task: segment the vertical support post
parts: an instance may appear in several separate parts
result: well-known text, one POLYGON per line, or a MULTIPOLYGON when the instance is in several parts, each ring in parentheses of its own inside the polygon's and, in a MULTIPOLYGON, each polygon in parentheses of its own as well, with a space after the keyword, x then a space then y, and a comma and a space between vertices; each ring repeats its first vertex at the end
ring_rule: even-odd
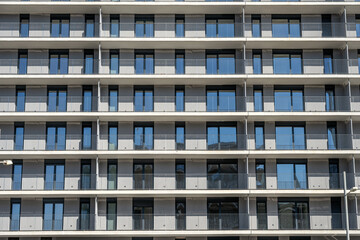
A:
POLYGON ((346 65, 347 69, 346 73, 347 73, 351 72, 348 70, 350 70, 349 68, 351 65, 350 64, 349 51, 348 44, 346 41, 345 49, 346 53, 345 51, 346 57, 346 65))
POLYGON ((245 9, 243 6, 242 11, 242 36, 245 37, 245 30, 246 26, 245 21, 245 9))
POLYGON ((350 240, 349 226, 349 222, 348 207, 347 190, 346 176, 346 172, 344 170, 343 173, 343 177, 344 193, 344 198, 345 212, 345 216, 346 232, 346 239, 349 240, 350 240))
POLYGON ((246 179, 247 189, 248 191, 250 187, 249 184, 250 186, 249 181, 249 168, 248 155, 246 158, 246 179))
POLYGON ((99 37, 100 37, 104 36, 102 34, 102 26, 103 22, 102 15, 102 9, 100 6, 99 11, 99 37))
POLYGON ((244 137, 245 141, 245 150, 249 150, 248 147, 248 121, 246 116, 244 123, 244 127, 245 129, 244 128, 245 139, 244 137))
POLYGON ((352 112, 352 98, 351 87, 351 83, 349 79, 348 80, 348 85, 347 83, 348 89, 348 93, 349 107, 349 111, 352 112))
POLYGON ((347 37, 347 12, 346 8, 344 8, 343 13, 344 19, 345 37, 347 37))
POLYGON ((353 139, 354 141, 353 137, 354 135, 353 128, 353 121, 351 116, 350 119, 350 128, 351 142, 351 147, 352 151, 354 148, 353 139))
POLYGON ((101 87, 100 80, 98 80, 97 89, 98 87, 97 96, 97 107, 99 113, 100 111, 101 96, 101 87))
POLYGON ((94 208, 94 230, 97 230, 97 225, 98 209, 98 198, 96 195, 95 199, 94 208))
POLYGON ((100 122, 98 117, 97 120, 97 129, 96 144, 96 149, 99 150, 100 150, 100 145, 99 147, 100 139, 100 122))

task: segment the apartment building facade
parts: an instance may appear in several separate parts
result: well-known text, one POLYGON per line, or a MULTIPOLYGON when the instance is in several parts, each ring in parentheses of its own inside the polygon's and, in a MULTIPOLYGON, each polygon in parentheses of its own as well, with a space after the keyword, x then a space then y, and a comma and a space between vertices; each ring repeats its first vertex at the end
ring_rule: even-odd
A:
POLYGON ((36 0, 20 1, 0 0, 0 160, 11 160, 12 165, 0 165, 0 239, 74 239, 173 240, 177 239, 198 240, 285 240, 360 239, 360 173, 360 4, 355 1, 188 1, 73 0, 65 1, 36 0))

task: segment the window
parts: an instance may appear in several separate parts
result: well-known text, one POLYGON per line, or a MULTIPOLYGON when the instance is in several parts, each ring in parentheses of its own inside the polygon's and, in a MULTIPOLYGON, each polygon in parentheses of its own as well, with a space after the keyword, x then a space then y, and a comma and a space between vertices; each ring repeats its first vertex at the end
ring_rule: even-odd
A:
POLYGON ((57 14, 53 14, 50 16, 51 20, 51 37, 69 37, 70 35, 70 27, 69 29, 70 23, 70 15, 63 15, 57 14))
POLYGON ((207 202, 208 214, 208 230, 232 230, 239 229, 239 198, 208 198, 207 202))
POLYGON ((45 190, 63 190, 64 188, 64 171, 65 165, 63 160, 45 160, 45 187, 44 185, 45 190))
POLYGON ((326 111, 329 112, 335 111, 335 89, 334 85, 326 85, 325 88, 325 103, 326 111))
POLYGON ((135 36, 138 37, 154 37, 154 15, 135 15, 135 36))
POLYGON ((358 60, 358 70, 360 74, 360 50, 358 50, 357 58, 358 60))
POLYGON ((85 190, 91 189, 91 161, 89 160, 81 160, 81 180, 80 189, 85 190))
POLYGON ((47 104, 48 108, 48 112, 66 112, 67 110, 67 87, 65 86, 58 86, 54 87, 50 86, 52 87, 48 87, 48 102, 47 104))
POLYGON ((337 131, 336 122, 327 122, 327 126, 328 144, 328 149, 331 150, 336 150, 337 148, 337 131))
POLYGON ((90 49, 85 49, 84 52, 84 74, 94 74, 94 50, 90 49))
POLYGON ((138 160, 140 161, 135 160, 134 162, 133 169, 134 185, 134 189, 154 189, 154 178, 153 174, 154 168, 153 160, 138 160))
POLYGON ((332 36, 332 32, 331 15, 329 14, 323 14, 322 17, 322 37, 330 37, 332 36))
POLYGON ((22 161, 20 160, 13 160, 12 173, 12 190, 21 190, 22 188, 22 167, 23 169, 22 161))
POLYGON ((255 162, 255 166, 256 182, 256 189, 266 189, 266 182, 265 165, 265 160, 261 160, 257 159, 255 162))
POLYGON ((185 95, 184 86, 175 86, 175 104, 176 112, 181 112, 185 111, 185 95))
POLYGON ((355 17, 356 17, 355 21, 356 29, 356 36, 359 37, 360 37, 360 14, 356 14, 355 17))
POLYGON ((185 181, 186 176, 185 173, 186 172, 185 165, 185 160, 176 160, 175 167, 176 189, 185 189, 186 186, 185 181))
POLYGON ((15 134, 14 141, 14 150, 23 150, 24 146, 24 123, 14 123, 14 130, 15 134))
POLYGON ((117 15, 111 14, 110 17, 110 37, 119 37, 120 29, 120 24, 119 15, 117 15))
POLYGON ((18 50, 18 74, 27 74, 28 60, 28 50, 18 50))
POLYGON ((154 99, 153 97, 154 93, 153 86, 135 86, 134 89, 134 108, 135 112, 152 112, 154 109, 154 99))
POLYGON ((66 123, 47 123, 47 133, 46 146, 46 150, 65 150, 66 144, 66 123))
POLYGON ((281 150, 291 150, 289 149, 296 150, 304 150, 306 146, 305 141, 305 124, 303 123, 290 123, 283 122, 279 123, 276 123, 276 133, 275 131, 276 137, 275 136, 276 145, 276 149, 281 150))
POLYGON ((43 202, 44 206, 43 225, 43 230, 62 230, 63 228, 63 216, 64 206, 63 199, 44 199, 43 202))
POLYGON ((89 230, 90 228, 90 199, 86 198, 87 199, 81 198, 80 201, 80 230, 89 230))
POLYGON ((135 50, 135 73, 138 74, 154 74, 154 51, 152 50, 145 50, 139 51, 135 50))
POLYGON ((324 70, 324 74, 332 74, 333 72, 333 53, 332 49, 324 49, 323 52, 323 58, 324 70))
POLYGON ((208 160, 207 163, 207 185, 208 189, 237 189, 238 187, 238 168, 237 161, 235 160, 208 160))
POLYGON ((107 225, 106 229, 109 230, 116 230, 117 228, 117 202, 115 198, 110 198, 108 199, 107 200, 107 222, 106 220, 107 225))
POLYGON ((277 179, 278 189, 307 189, 307 166, 306 161, 302 160, 278 160, 277 163, 277 179))
POLYGON ((206 73, 209 74, 235 74, 235 55, 234 50, 224 50, 220 51, 208 50, 206 52, 206 73))
POLYGON ((117 188, 117 171, 118 173, 117 166, 117 160, 108 160, 107 171, 107 189, 112 190, 118 189, 117 188))
POLYGON ((26 87, 24 86, 16 86, 16 112, 23 112, 25 111, 25 107, 26 91, 26 87))
POLYGON ((278 198, 278 205, 279 225, 279 229, 294 229, 298 230, 305 229, 309 229, 309 213, 308 198, 278 198))
POLYGON ((329 185, 330 189, 338 189, 340 188, 339 177, 339 163, 338 159, 330 159, 329 162, 329 185))
POLYGON ((49 73, 52 74, 68 74, 68 69, 69 55, 69 51, 67 50, 49 50, 50 65, 49 69, 49 73))
POLYGON ((83 122, 82 125, 82 150, 91 150, 92 148, 92 123, 90 122, 83 122))
POLYGON ((255 149, 257 150, 261 150, 265 149, 264 134, 264 124, 263 122, 259 123, 260 122, 255 122, 254 128, 255 130, 255 149))
POLYGON ((223 123, 220 125, 217 123, 207 123, 207 149, 210 150, 224 150, 237 149, 237 132, 236 123, 223 123))
POLYGON ((273 53, 273 60, 274 74, 301 74, 302 72, 302 51, 300 50, 286 51, 288 50, 274 50, 273 53))
POLYGON ((93 14, 86 14, 85 17, 85 28, 86 26, 85 32, 85 36, 88 37, 94 37, 95 35, 95 15, 93 14))
POLYGON ((21 199, 11 199, 11 213, 10 226, 10 230, 13 231, 18 231, 20 230, 20 226, 21 208, 21 199))
POLYGON ((176 50, 175 55, 175 64, 176 74, 185 74, 185 54, 184 50, 176 50))
POLYGON ((185 35, 185 16, 183 15, 175 15, 175 25, 176 23, 175 29, 175 33, 176 37, 184 37, 185 35))
POLYGON ((175 125, 175 131, 176 137, 175 141, 176 143, 176 150, 185 150, 185 123, 183 122, 176 122, 175 125))
POLYGON ((272 36, 275 37, 301 37, 301 32, 300 19, 301 19, 300 15, 272 15, 272 36))
POLYGON ((153 141, 154 137, 153 135, 154 129, 152 121, 147 123, 134 123, 134 149, 137 150, 152 150, 154 149, 154 145, 153 141))
POLYGON ((220 87, 216 86, 208 86, 207 89, 207 111, 210 112, 235 112, 236 110, 236 95, 235 86, 224 86, 220 87))
POLYGON ((118 123, 116 122, 110 122, 108 125, 108 149, 111 150, 117 150, 118 148, 118 123))
POLYGON ((110 74, 119 74, 119 50, 113 49, 111 50, 110 51, 110 74))
POLYGON ((133 229, 136 230, 153 230, 154 226, 153 213, 153 199, 139 198, 134 198, 133 201, 133 229))
POLYGON ((257 198, 256 201, 257 220, 257 229, 262 230, 268 229, 267 228, 267 202, 266 198, 257 198))
POLYGON ((176 220, 176 230, 185 230, 186 228, 186 198, 176 198, 175 204, 176 206, 175 212, 176 220))
POLYGON ((205 16, 206 20, 206 37, 234 37, 235 33, 234 32, 235 27, 234 26, 234 19, 235 19, 234 15, 207 15, 205 16))
POLYGON ((263 90, 262 86, 255 86, 253 87, 254 103, 254 111, 257 112, 262 112, 264 108, 263 107, 263 90))
POLYGON ((304 111, 303 92, 303 86, 293 86, 290 88, 286 86, 276 86, 274 87, 275 105, 275 111, 282 112, 300 112, 304 111))
POLYGON ((92 110, 92 86, 83 86, 83 109, 82 107, 83 112, 91 112, 92 110))
POLYGON ((109 88, 109 111, 112 112, 117 112, 118 110, 118 86, 114 86, 110 85, 109 88))
POLYGON ((262 74, 262 50, 253 50, 252 54, 253 58, 253 74, 262 74))
POLYGON ((252 37, 261 37, 261 15, 251 15, 252 31, 252 37))
POLYGON ((29 14, 21 14, 20 17, 20 37, 29 37, 29 24, 30 18, 29 14))
POLYGON ((332 228, 330 229, 342 229, 342 219, 341 206, 342 206, 340 197, 331 197, 331 224, 332 228))

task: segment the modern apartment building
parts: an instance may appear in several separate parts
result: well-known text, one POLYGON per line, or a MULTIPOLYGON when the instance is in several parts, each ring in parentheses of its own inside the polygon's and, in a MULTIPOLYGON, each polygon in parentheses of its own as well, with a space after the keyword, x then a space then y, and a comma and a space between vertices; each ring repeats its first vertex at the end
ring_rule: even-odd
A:
POLYGON ((66 1, 34 0, 0 0, 0 159, 12 164, 0 165, 0 240, 58 240, 86 238, 92 240, 109 239, 132 240, 310 240, 360 239, 360 149, 360 2, 300 0, 278 1, 167 0, 151 1, 70 0, 66 1))

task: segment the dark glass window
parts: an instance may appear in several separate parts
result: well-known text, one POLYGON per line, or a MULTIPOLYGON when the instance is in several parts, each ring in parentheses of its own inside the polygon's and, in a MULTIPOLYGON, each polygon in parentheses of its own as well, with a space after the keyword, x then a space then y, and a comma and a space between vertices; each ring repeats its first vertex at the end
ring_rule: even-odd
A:
POLYGON ((272 15, 272 36, 275 37, 286 37, 284 38, 291 37, 301 37, 301 19, 300 15, 272 15))
POLYGON ((266 189, 266 177, 265 164, 265 160, 256 160, 255 165, 256 183, 256 188, 259 189, 266 189))
POLYGON ((256 202, 257 220, 257 229, 258 229, 262 230, 267 229, 267 202, 266 198, 257 198, 256 202))
POLYGON ((153 123, 134 123, 134 146, 135 150, 153 150, 154 148, 154 130, 153 123))
POLYGON ((46 145, 46 149, 49 150, 65 150, 66 148, 66 123, 57 123, 53 122, 55 123, 47 123, 47 130, 46 145))
POLYGON ((80 188, 84 190, 91 189, 91 161, 89 160, 81 160, 81 183, 80 188))
POLYGON ((176 112, 181 112, 185 111, 185 93, 184 86, 176 86, 175 89, 175 104, 176 112))
POLYGON ((45 190, 63 190, 64 188, 65 168, 65 164, 63 160, 45 160, 45 186, 45 190))
POLYGON ((81 109, 85 112, 91 112, 92 110, 92 98, 93 100, 92 94, 93 94, 92 90, 92 86, 83 86, 83 109, 81 109))
POLYGON ((48 102, 47 104, 48 108, 48 112, 66 112, 67 110, 67 87, 65 86, 50 86, 52 87, 48 87, 48 102))
POLYGON ((154 74, 154 51, 152 50, 135 50, 135 73, 138 74, 154 74))
POLYGON ((117 150, 118 148, 118 123, 116 122, 109 122, 108 127, 108 149, 111 150, 117 150))
POLYGON ((337 148, 337 131, 336 122, 327 122, 327 126, 328 144, 328 149, 331 150, 336 150, 337 148))
POLYGON ((24 86, 16 86, 16 112, 23 112, 25 111, 25 107, 26 91, 26 87, 24 86))
POLYGON ((18 74, 27 74, 28 62, 28 50, 18 50, 18 74))
POLYGON ((94 50, 90 49, 85 49, 84 52, 84 74, 94 74, 94 50))
POLYGON ((68 74, 69 56, 69 51, 67 50, 49 50, 49 60, 50 58, 49 65, 49 73, 52 74, 68 74))
POLYGON ((307 198, 278 198, 278 205, 279 225, 279 229, 297 229, 295 230, 309 229, 310 225, 309 216, 309 204, 307 198))
POLYGON ((207 15, 205 16, 206 20, 206 37, 234 37, 235 35, 235 19, 234 15, 228 14, 230 15, 207 15))
POLYGON ((138 161, 134 161, 133 169, 134 185, 134 189, 154 189, 154 178, 153 173, 154 169, 154 165, 152 160, 140 160, 138 161))
POLYGON ((20 160, 13 160, 12 173, 12 190, 21 190, 22 188, 22 176, 23 168, 22 161, 20 160))
POLYGON ((11 213, 10 226, 10 230, 13 231, 18 231, 20 230, 20 226, 21 208, 21 199, 11 199, 11 213))
POLYGON ((282 159, 277 161, 277 179, 278 189, 307 189, 307 167, 306 160, 284 160, 282 159))
POLYGON ((331 221, 332 229, 342 229, 342 222, 341 199, 340 197, 331 197, 331 221))
POLYGON ((185 74, 185 54, 184 50, 176 50, 175 57, 175 70, 176 74, 185 74))
POLYGON ((183 122, 176 122, 175 126, 176 142, 176 150, 185 150, 185 123, 183 122))
POLYGON ((237 130, 236 123, 207 123, 207 149, 212 150, 227 150, 236 149, 237 147, 237 130))
POLYGON ((261 15, 251 15, 252 31, 252 37, 261 37, 261 15))
POLYGON ((86 122, 82 123, 82 149, 85 150, 91 150, 92 148, 92 123, 90 122, 86 122))
POLYGON ((232 112, 236 111, 236 94, 235 87, 233 86, 224 86, 220 87, 214 86, 208 86, 207 89, 207 111, 210 112, 232 112))
POLYGON ((183 15, 175 15, 175 25, 176 23, 175 29, 175 33, 176 37, 184 37, 185 35, 185 16, 183 15))
POLYGON ((186 174, 185 176, 186 171, 185 166, 185 160, 176 160, 175 166, 176 182, 176 189, 184 189, 186 188, 186 184, 185 179, 186 181, 186 174))
POLYGON ((278 122, 280 123, 276 123, 275 133, 276 135, 275 139, 276 143, 276 149, 281 150, 302 150, 306 149, 306 145, 305 140, 306 142, 305 131, 305 124, 303 123, 294 123, 278 122))
POLYGON ((44 211, 43 218, 43 230, 62 230, 63 228, 63 220, 64 204, 64 200, 62 199, 44 199, 43 202, 43 213, 44 211))
POLYGON ((206 55, 206 73, 209 74, 235 74, 235 51, 233 50, 221 50, 223 51, 215 50, 207 50, 206 55))
POLYGON ((154 15, 135 15, 135 36, 138 37, 154 37, 154 15))
POLYGON ((118 110, 118 86, 109 86, 109 111, 112 112, 117 112, 118 110))
POLYGON ((237 189, 238 187, 238 165, 236 160, 208 160, 207 163, 207 183, 208 189, 237 189))
POLYGON ((24 123, 14 123, 14 134, 15 132, 14 141, 14 150, 23 150, 24 148, 24 123))
POLYGON ((232 230, 239 229, 239 202, 238 198, 208 198, 207 202, 208 208, 208 230, 232 230))
POLYGON ((117 203, 116 199, 110 198, 112 199, 107 199, 107 214, 106 229, 109 230, 116 230, 117 228, 117 203))
POLYGON ((176 198, 176 202, 175 203, 176 207, 175 211, 176 217, 176 230, 185 230, 186 228, 186 199, 184 198, 176 198))
POLYGON ((255 149, 257 150, 261 150, 265 149, 264 132, 264 123, 262 122, 255 122, 254 126, 255 138, 255 149))
POLYGON ((134 110, 137 112, 150 112, 154 110, 154 93, 153 86, 138 86, 134 87, 134 110))
POLYGON ((86 14, 85 17, 85 36, 88 37, 94 37, 95 35, 95 15, 93 14, 86 14))
POLYGON ((52 13, 50 17, 51 21, 51 37, 69 37, 70 35, 70 15, 53 14, 52 13))
POLYGON ((117 175, 118 169, 117 160, 108 160, 107 169, 107 189, 112 190, 118 189, 117 188, 117 175))
POLYGON ((21 14, 20 17, 20 37, 29 37, 29 30, 30 18, 29 14, 21 14))
POLYGON ((80 230, 89 230, 90 228, 90 199, 86 198, 88 199, 80 199, 80 230))
POLYGON ((153 230, 154 226, 153 211, 153 199, 139 198, 134 198, 133 201, 133 229, 136 230, 153 230))
POLYGON ((339 163, 338 159, 330 159, 329 162, 329 185, 330 189, 338 189, 340 188, 339 177, 339 163))
POLYGON ((120 15, 112 14, 110 16, 110 37, 119 37, 120 29, 120 23, 119 25, 120 21, 119 16, 120 15))

